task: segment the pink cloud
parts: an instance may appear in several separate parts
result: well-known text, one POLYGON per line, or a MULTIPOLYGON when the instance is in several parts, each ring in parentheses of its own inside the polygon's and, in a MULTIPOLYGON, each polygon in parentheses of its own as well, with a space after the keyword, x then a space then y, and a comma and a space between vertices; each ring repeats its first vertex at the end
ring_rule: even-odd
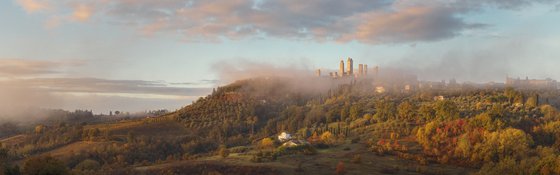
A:
POLYGON ((81 22, 89 20, 89 19, 93 14, 93 7, 85 4, 78 4, 74 9, 74 13, 73 11, 72 17, 74 20, 81 21, 81 22))
MULTIPOLYGON (((434 41, 448 39, 462 34, 463 32, 484 26, 483 24, 465 22, 462 15, 486 8, 518 9, 530 4, 552 2, 552 0, 541 0, 537 2, 526 0, 507 1, 493 0, 451 1, 441 1, 361 0, 268 0, 264 1, 246 0, 193 0, 189 1, 179 0, 119 0, 111 1, 107 0, 95 1, 77 0, 72 3, 57 1, 48 1, 59 10, 51 13, 49 19, 59 19, 49 22, 47 26, 55 26, 60 23, 73 21, 82 22, 90 20, 94 14, 103 20, 118 24, 129 26, 137 30, 143 35, 152 35, 162 32, 180 34, 187 41, 195 40, 216 41, 222 38, 235 39, 265 36, 292 39, 308 39, 316 41, 355 41, 372 44, 389 43, 402 43, 434 41)), ((46 1, 34 0, 16 0, 28 11, 36 11, 46 8, 40 2, 46 1)))
POLYGON ((16 1, 26 12, 31 13, 42 11, 47 9, 48 7, 49 9, 49 4, 47 1, 41 0, 18 0, 16 1))

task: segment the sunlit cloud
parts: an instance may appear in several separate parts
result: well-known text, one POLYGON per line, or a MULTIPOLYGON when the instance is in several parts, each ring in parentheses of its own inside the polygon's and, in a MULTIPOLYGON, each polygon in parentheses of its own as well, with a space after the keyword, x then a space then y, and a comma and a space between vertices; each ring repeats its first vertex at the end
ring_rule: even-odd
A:
POLYGON ((31 13, 39 12, 47 9, 48 7, 49 9, 49 5, 48 1, 44 0, 18 0, 16 1, 26 12, 31 13))
POLYGON ((9 77, 25 77, 45 75, 60 73, 62 67, 74 66, 78 66, 84 64, 83 62, 78 60, 66 61, 48 61, 38 60, 16 59, 0 59, 0 76, 9 77))
POLYGON ((72 16, 73 18, 74 19, 78 21, 87 21, 92 16, 93 12, 93 7, 83 4, 79 4, 81 5, 77 5, 75 8, 72 16))
MULTIPOLYGON (((346 42, 355 41, 372 44, 426 42, 443 40, 453 38, 471 30, 479 29, 486 24, 465 22, 464 15, 472 12, 481 11, 488 8, 495 8, 515 10, 537 3, 549 3, 553 0, 530 1, 526 0, 505 1, 497 0, 449 1, 438 0, 430 1, 374 0, 350 0, 346 1, 332 0, 311 0, 307 1, 291 0, 268 0, 264 1, 246 0, 194 0, 190 1, 176 0, 153 1, 147 0, 118 0, 116 1, 75 1, 72 5, 57 1, 48 1, 63 10, 52 12, 51 16, 71 16, 72 20, 82 22, 90 20, 95 14, 100 16, 102 21, 129 26, 137 30, 142 35, 151 36, 161 33, 170 33, 179 35, 187 41, 219 41, 225 38, 232 39, 238 39, 267 36, 281 38, 299 39, 321 41, 338 41, 346 42), (64 14, 70 10, 73 14, 64 14)), ((25 3, 19 3, 26 9, 41 9, 36 0, 18 0, 25 3)), ((56 20, 51 18, 47 26, 53 26, 69 20, 56 20)))

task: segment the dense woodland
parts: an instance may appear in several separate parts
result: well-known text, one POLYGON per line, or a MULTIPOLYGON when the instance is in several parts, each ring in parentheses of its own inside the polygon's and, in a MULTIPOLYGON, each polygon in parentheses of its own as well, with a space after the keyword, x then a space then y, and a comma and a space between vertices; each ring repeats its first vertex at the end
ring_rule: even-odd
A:
MULTIPOLYGON (((228 157, 231 153, 248 154, 252 163, 271 162, 289 155, 310 155, 321 154, 318 150, 340 147, 350 144, 362 144, 377 156, 394 156, 420 165, 443 164, 472 169, 474 174, 560 174, 560 114, 554 101, 560 94, 557 90, 523 90, 510 88, 487 89, 463 87, 436 89, 421 89, 409 91, 390 89, 384 93, 375 93, 373 84, 368 81, 353 81, 347 84, 340 84, 324 91, 299 91, 281 78, 258 78, 236 82, 227 86, 217 88, 213 93, 179 110, 156 117, 91 123, 66 119, 51 123, 39 124, 32 128, 18 128, 17 124, 5 123, 0 126, 0 138, 6 138, 0 150, 0 167, 4 174, 126 174, 136 172, 138 167, 188 160, 196 160, 211 156, 228 157), (282 147, 275 137, 282 132, 292 133, 296 138, 307 141, 311 144, 294 147, 282 147), (61 153, 55 150, 79 143, 88 143, 89 147, 61 153)), ((262 169, 255 169, 239 172, 266 174, 275 172, 262 169)), ((333 166, 339 175, 345 172, 344 162, 333 166)), ((179 174, 188 170, 171 169, 156 173, 179 174)), ((410 170, 423 174, 446 174, 419 169, 410 170)), ((365 156, 357 154, 351 163, 359 163, 365 156)), ((396 173, 388 168, 387 173, 396 173)))

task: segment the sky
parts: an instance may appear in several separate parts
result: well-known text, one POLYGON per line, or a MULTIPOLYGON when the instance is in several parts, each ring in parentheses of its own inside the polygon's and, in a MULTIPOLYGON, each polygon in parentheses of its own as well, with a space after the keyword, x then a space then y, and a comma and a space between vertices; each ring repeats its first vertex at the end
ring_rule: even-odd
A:
POLYGON ((12 112, 32 107, 72 109, 90 109, 97 113, 107 113, 112 110, 135 111, 154 109, 176 109, 189 104, 201 96, 207 95, 214 87, 226 84, 238 78, 237 75, 259 75, 271 70, 311 72, 316 69, 335 70, 340 59, 351 57, 358 63, 405 70, 416 74, 420 80, 447 80, 454 78, 463 82, 504 82, 505 76, 560 79, 560 21, 560 1, 552 0, 316 0, 85 0, 2 0, 0 7, 0 112, 12 112))

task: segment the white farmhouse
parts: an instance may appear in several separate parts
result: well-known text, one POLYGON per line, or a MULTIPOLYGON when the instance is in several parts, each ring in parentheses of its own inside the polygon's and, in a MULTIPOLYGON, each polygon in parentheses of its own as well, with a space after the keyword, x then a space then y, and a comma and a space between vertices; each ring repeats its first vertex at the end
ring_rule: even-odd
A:
POLYGON ((278 137, 278 139, 280 142, 284 142, 288 141, 292 139, 291 135, 285 132, 282 132, 278 137))

